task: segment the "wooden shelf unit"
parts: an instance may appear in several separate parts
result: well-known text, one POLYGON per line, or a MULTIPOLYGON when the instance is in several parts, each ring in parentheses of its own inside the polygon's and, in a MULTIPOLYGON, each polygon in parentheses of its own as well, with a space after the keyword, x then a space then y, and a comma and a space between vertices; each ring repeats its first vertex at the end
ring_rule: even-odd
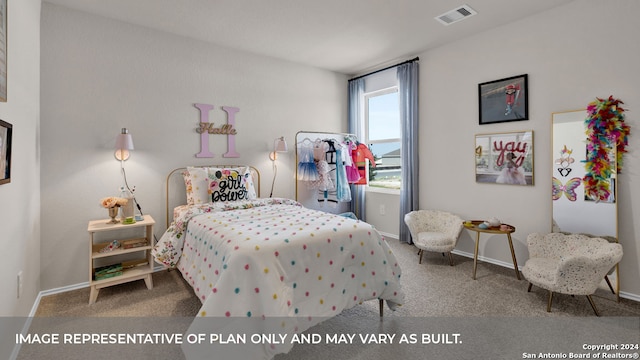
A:
POLYGON ((152 275, 154 262, 152 257, 151 250, 153 246, 153 227, 155 223, 154 219, 149 215, 145 215, 143 220, 133 224, 109 223, 109 219, 94 220, 89 222, 87 229, 90 235, 89 258, 89 271, 90 293, 89 304, 93 304, 97 299, 100 289, 106 287, 143 279, 148 289, 153 289, 153 283, 152 275), (112 277, 98 280, 94 278, 96 266, 96 260, 101 259, 109 265, 123 263, 122 275, 112 277), (120 231, 127 229, 139 229, 145 233, 142 237, 129 237, 121 239, 114 236, 106 240, 104 239, 98 240, 96 234, 100 233, 120 231), (100 252, 101 249, 109 245, 114 240, 118 240, 121 244, 125 241, 130 240, 146 240, 146 245, 135 247, 125 249, 121 247, 108 252, 100 252), (111 262, 109 258, 121 255, 137 253, 138 252, 144 253, 144 258, 126 261, 118 261, 116 257, 111 262))

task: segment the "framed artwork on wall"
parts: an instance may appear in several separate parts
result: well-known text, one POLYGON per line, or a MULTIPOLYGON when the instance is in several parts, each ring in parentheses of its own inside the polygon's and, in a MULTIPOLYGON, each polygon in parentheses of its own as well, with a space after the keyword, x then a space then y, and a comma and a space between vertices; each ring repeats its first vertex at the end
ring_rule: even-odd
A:
POLYGON ((534 184, 534 153, 533 130, 505 133, 483 134, 479 134, 475 136, 475 172, 476 182, 481 183, 489 183, 515 185, 523 185, 525 186, 534 184))
POLYGON ((479 100, 479 124, 481 125, 514 121, 528 120, 528 76, 526 74, 506 78, 478 84, 479 100))
POLYGON ((12 131, 12 125, 4 121, 0 120, 0 184, 9 183, 11 179, 10 175, 11 163, 11 153, 12 131))
POLYGON ((7 0, 0 0, 0 101, 5 102, 7 101, 7 27, 7 0))

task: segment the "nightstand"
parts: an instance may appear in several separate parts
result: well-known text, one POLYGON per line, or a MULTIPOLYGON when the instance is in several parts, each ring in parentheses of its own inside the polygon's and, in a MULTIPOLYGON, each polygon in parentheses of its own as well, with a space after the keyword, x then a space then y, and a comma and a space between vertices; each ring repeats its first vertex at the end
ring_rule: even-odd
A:
POLYGON ((148 289, 153 289, 152 271, 154 263, 151 252, 153 245, 153 227, 156 221, 149 215, 145 215, 143 220, 132 224, 108 223, 109 219, 95 220, 89 222, 87 229, 90 235, 89 258, 89 273, 90 293, 89 304, 95 303, 100 289, 105 287, 143 279, 148 289), (119 247, 106 251, 100 252, 115 240, 119 243, 119 247))

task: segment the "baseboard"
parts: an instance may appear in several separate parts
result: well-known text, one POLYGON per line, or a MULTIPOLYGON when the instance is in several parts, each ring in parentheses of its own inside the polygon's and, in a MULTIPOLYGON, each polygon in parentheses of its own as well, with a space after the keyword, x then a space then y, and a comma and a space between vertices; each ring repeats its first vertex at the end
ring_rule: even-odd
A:
POLYGON ((620 297, 638 302, 640 302, 640 296, 635 294, 620 291, 620 297))
MULTIPOLYGON (((35 312, 36 312, 42 297, 50 295, 62 293, 75 290, 86 288, 90 286, 89 281, 81 283, 46 290, 40 291, 35 301, 29 314, 29 318, 35 316, 35 312)), ((154 268, 154 272, 164 271, 167 268, 163 266, 157 266, 154 268)))
MULTIPOLYGON (((513 263, 506 262, 498 260, 492 258, 488 258, 480 255, 478 255, 478 260, 485 262, 512 269, 514 269, 513 263)), ((462 251, 456 249, 451 252, 455 254, 473 259, 475 254, 471 253, 462 251)), ((521 266, 519 266, 517 270, 521 270, 521 266)))
POLYGON ((89 287, 89 282, 85 282, 81 283, 75 284, 47 290, 41 291, 38 295, 29 316, 34 316, 40 301, 42 297, 55 294, 81 289, 89 287))
POLYGON ((381 231, 377 231, 385 238, 390 238, 395 240, 399 240, 399 236, 394 234, 386 233, 381 231))

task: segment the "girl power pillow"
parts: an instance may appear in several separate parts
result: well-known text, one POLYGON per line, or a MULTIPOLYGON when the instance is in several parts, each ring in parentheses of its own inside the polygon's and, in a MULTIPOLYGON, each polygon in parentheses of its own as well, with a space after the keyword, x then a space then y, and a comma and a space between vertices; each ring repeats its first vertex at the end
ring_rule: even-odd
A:
POLYGON ((209 188, 212 202, 227 201, 250 200, 257 198, 250 170, 248 167, 241 167, 239 168, 208 168, 209 188))

